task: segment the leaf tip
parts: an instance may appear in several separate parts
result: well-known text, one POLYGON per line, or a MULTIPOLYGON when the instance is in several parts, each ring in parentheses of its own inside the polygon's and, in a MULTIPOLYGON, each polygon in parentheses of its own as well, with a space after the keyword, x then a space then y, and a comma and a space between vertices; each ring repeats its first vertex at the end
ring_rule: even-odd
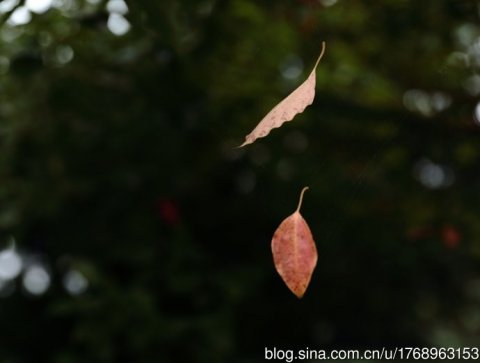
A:
POLYGON ((245 140, 241 145, 237 146, 237 148, 241 148, 247 145, 252 144, 254 140, 252 140, 247 136, 245 139, 245 140))
POLYGON ((294 293, 295 295, 298 299, 302 299, 304 295, 304 293, 294 293))

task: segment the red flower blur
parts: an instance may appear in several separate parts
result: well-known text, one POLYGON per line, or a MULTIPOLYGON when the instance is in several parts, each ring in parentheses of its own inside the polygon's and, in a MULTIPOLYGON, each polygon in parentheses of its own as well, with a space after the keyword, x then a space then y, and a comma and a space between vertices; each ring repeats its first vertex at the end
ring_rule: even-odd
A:
POLYGON ((444 246, 448 248, 452 249, 456 248, 459 244, 461 240, 461 235, 457 228, 455 226, 451 225, 446 225, 442 227, 441 235, 444 246))
POLYGON ((179 223, 180 217, 179 207, 177 203, 170 199, 160 199, 157 203, 156 209, 160 217, 166 224, 171 225, 175 225, 179 223))

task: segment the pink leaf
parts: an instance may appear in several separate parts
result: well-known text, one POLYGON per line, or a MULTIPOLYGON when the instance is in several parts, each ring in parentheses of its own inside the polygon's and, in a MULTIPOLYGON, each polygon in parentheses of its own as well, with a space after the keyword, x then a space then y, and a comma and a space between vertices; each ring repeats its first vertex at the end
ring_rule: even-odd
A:
POLYGON ((320 55, 317 60, 315 65, 308 78, 297 88, 271 110, 260 122, 251 133, 246 136, 245 141, 240 147, 253 143, 258 138, 266 137, 272 129, 280 127, 284 123, 293 119, 298 114, 303 112, 313 101, 315 96, 316 74, 316 68, 325 51, 325 42, 322 42, 322 50, 320 55))
POLYGON ((309 284, 312 274, 317 262, 317 250, 309 226, 299 212, 302 202, 304 192, 309 188, 307 186, 302 190, 298 206, 295 212, 284 220, 276 230, 272 239, 272 250, 275 267, 289 289, 299 298, 303 296, 309 284))

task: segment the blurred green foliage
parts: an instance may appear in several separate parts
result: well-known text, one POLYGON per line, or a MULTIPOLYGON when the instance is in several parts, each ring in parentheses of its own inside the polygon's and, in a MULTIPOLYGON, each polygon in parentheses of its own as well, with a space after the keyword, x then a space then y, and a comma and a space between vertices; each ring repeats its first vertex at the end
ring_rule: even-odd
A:
POLYGON ((0 363, 35 362, 263 362, 264 348, 358 349, 404 346, 473 346, 480 336, 480 108, 477 104, 480 91, 479 2, 464 0, 391 1, 301 0, 278 1, 164 0, 127 1, 128 13, 121 0, 101 1, 63 0, 19 25, 32 1, 10 1, 0 9, 0 235, 3 248, 14 238, 25 269, 16 279, 0 282, 0 363), (294 210, 301 187, 309 185, 302 212, 312 229, 319 252, 318 265, 306 295, 300 302, 289 292, 273 268, 269 240, 280 222, 294 210), (305 79, 325 39, 328 50, 317 71, 317 94, 315 102, 297 119, 245 149, 235 149, 268 110, 305 79), (25 287, 25 271, 33 262, 42 264, 52 278, 47 292, 35 295, 25 287), (89 281, 86 292, 71 295, 64 288, 66 272, 77 271, 89 281))

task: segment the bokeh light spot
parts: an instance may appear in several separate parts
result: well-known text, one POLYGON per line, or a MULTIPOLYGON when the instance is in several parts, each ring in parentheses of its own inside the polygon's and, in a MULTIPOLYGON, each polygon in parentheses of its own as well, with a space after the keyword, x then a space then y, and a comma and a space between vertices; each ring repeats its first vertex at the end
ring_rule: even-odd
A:
POLYGON ((321 4, 326 7, 332 6, 336 4, 337 2, 337 0, 320 0, 321 4))
POLYGON ((480 102, 475 106, 474 110, 473 115, 475 121, 479 126, 480 124, 480 102))
POLYGON ((450 96, 444 93, 440 92, 434 92, 430 97, 430 104, 434 111, 439 112, 446 110, 451 104, 452 100, 450 96))
POLYGON ((0 13, 6 13, 12 10, 19 2, 19 0, 5 0, 0 2, 0 13))
POLYGON ((72 295, 79 295, 83 293, 87 290, 89 283, 85 276, 80 272, 76 270, 69 270, 65 275, 63 279, 63 284, 66 290, 72 295))
POLYGON ((24 6, 20 6, 22 7, 19 7, 13 12, 8 20, 8 24, 14 26, 19 25, 23 25, 29 23, 32 17, 30 11, 24 6))
POLYGON ((111 33, 115 34, 113 35, 121 36, 127 33, 130 29, 130 24, 126 18, 119 14, 113 13, 111 14, 110 14, 107 22, 107 26, 111 33))
POLYGON ((287 57, 280 67, 280 70, 283 77, 284 78, 288 80, 294 80, 298 78, 302 73, 304 66, 303 68, 303 64, 302 60, 296 55, 292 54, 288 56, 287 57))
POLYGON ((13 248, 9 248, 0 252, 0 279, 7 280, 13 279, 18 276, 22 269, 22 261, 20 255, 13 248))
POLYGON ((455 30, 455 34, 459 43, 466 47, 470 45, 478 34, 479 32, 477 26, 471 23, 465 23, 461 25, 455 30))
POLYGON ((57 47, 56 52, 56 57, 59 63, 61 64, 65 64, 69 62, 73 59, 74 55, 74 51, 71 47, 67 45, 65 45, 57 47))
POLYGON ((106 6, 108 12, 110 13, 114 13, 122 15, 124 15, 128 13, 128 7, 126 3, 122 0, 109 0, 106 6))
POLYGON ((40 14, 45 12, 49 10, 52 5, 52 0, 26 0, 25 5, 29 10, 35 13, 40 14))
POLYGON ((447 166, 434 163, 427 159, 423 159, 416 163, 414 170, 414 174, 421 184, 430 189, 438 189, 447 187, 453 184, 455 178, 452 170, 447 166))
POLYGON ((431 108, 429 95, 425 92, 417 89, 407 91, 404 95, 403 100, 405 107, 411 111, 418 112, 426 116, 432 115, 432 108, 431 108))
POLYGON ((50 285, 51 279, 49 274, 45 268, 41 265, 36 264, 29 267, 26 270, 23 277, 23 285, 27 292, 31 293, 33 295, 41 295, 45 293, 48 289, 50 285))

